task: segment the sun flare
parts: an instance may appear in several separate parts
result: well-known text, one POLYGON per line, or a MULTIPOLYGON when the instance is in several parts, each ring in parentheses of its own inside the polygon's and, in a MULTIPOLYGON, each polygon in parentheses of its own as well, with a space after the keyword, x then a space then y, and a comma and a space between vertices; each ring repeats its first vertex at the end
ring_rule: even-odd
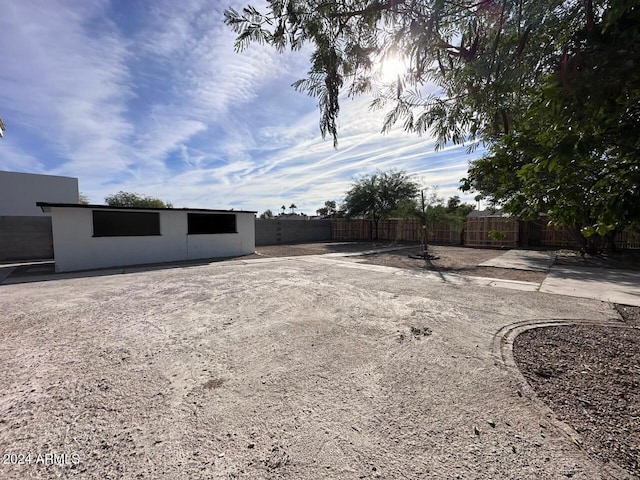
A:
POLYGON ((403 75, 406 70, 406 65, 403 59, 396 56, 387 56, 381 61, 380 66, 380 77, 384 82, 388 82, 395 81, 399 76, 403 75))

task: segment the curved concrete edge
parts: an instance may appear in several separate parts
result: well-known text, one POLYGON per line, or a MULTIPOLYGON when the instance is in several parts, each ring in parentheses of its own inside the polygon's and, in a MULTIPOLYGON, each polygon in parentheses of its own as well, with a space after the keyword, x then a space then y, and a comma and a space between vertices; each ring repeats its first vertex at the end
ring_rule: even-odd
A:
POLYGON ((492 340, 491 349, 497 368, 503 368, 514 381, 518 387, 518 394, 526 399, 537 416, 541 426, 546 424, 581 450, 611 478, 621 480, 634 479, 634 476, 612 461, 606 463, 592 455, 587 451, 582 449, 582 436, 569 424, 559 419, 555 412, 539 397, 523 375, 516 363, 513 353, 513 344, 518 335, 528 330, 553 326, 562 326, 585 325, 602 326, 622 328, 630 328, 628 324, 620 323, 619 317, 603 320, 557 319, 529 320, 513 323, 503 327, 495 333, 492 340))

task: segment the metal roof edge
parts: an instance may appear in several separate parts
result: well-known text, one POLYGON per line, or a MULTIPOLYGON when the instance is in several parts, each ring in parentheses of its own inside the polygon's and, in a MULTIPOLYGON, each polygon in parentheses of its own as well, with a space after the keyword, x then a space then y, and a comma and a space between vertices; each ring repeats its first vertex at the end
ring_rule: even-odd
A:
POLYGON ((74 208, 95 209, 118 210, 133 210, 156 211, 164 211, 209 212, 240 213, 244 213, 257 214, 257 211, 256 211, 213 209, 193 208, 175 208, 143 207, 132 207, 100 205, 88 204, 62 203, 36 202, 36 206, 43 208, 74 208))

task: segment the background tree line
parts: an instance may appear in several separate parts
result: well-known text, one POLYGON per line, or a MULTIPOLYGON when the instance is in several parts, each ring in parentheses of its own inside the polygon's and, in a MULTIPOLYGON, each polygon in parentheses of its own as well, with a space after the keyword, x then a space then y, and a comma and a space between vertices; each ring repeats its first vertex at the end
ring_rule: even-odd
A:
MULTIPOLYGON (((475 208, 472 204, 462 203, 459 196, 452 196, 445 202, 443 198, 438 196, 437 188, 431 188, 421 191, 417 182, 404 171, 391 170, 386 172, 379 171, 373 174, 363 176, 353 181, 351 186, 345 194, 344 202, 338 207, 337 202, 333 200, 326 201, 323 207, 319 208, 316 212, 321 218, 366 218, 374 221, 374 235, 376 239, 379 221, 389 218, 414 218, 426 223, 427 228, 438 222, 455 222, 461 225, 465 217, 475 208)), ((267 210, 259 218, 274 218, 272 211, 267 210)))

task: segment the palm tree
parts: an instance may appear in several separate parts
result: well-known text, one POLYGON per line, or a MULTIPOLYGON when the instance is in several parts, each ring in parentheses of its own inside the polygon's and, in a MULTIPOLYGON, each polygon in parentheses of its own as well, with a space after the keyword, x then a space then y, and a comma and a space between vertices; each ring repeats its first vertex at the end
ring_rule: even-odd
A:
POLYGON ((286 209, 285 205, 282 205, 281 207, 282 213, 280 214, 284 215, 284 214, 286 210, 286 209))
POLYGON ((479 203, 477 208, 479 212, 480 210, 480 201, 485 197, 481 194, 479 194, 474 197, 474 200, 479 203))
POLYGON ((289 208, 291 209, 291 213, 294 214, 297 207, 294 203, 292 203, 289 208))

